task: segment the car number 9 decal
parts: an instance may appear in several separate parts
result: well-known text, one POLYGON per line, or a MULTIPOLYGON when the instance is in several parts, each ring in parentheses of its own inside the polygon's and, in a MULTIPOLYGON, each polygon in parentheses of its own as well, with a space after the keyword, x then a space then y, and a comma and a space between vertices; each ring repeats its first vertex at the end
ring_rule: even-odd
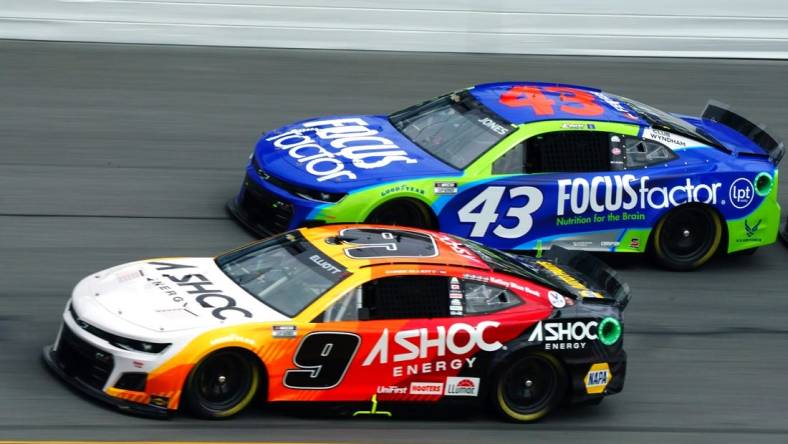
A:
MULTIPOLYGON (((459 220, 463 223, 472 223, 473 227, 470 233, 469 237, 483 237, 487 235, 490 226, 498 221, 499 217, 498 208, 506 190, 504 186, 489 186, 457 211, 459 220)), ((505 216, 517 219, 515 226, 508 227, 501 223, 497 224, 492 232, 500 238, 511 239, 519 238, 527 234, 534 225, 532 214, 540 208, 543 202, 543 193, 538 189, 531 186, 520 186, 509 189, 508 195, 511 200, 522 196, 527 199, 525 204, 518 207, 512 206, 507 211, 505 216)))
POLYGON ((342 381, 360 345, 361 339, 357 334, 343 332, 313 332, 306 335, 300 343, 293 357, 293 363, 299 368, 286 370, 282 383, 288 388, 312 390, 323 390, 335 387, 342 381))

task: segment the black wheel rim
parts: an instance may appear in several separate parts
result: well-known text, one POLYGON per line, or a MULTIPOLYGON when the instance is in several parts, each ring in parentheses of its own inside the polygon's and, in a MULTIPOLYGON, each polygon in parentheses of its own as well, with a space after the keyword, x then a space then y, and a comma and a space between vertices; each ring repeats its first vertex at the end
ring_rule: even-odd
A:
POLYGON ((537 356, 530 356, 519 361, 506 372, 503 378, 503 398, 507 405, 516 412, 522 414, 530 414, 538 412, 549 406, 553 403, 560 383, 558 372, 554 365, 544 358, 537 356))
POLYGON ((713 217, 708 211, 700 208, 687 208, 668 215, 662 227, 661 245, 664 255, 673 261, 689 263, 696 261, 705 256, 713 245, 716 234, 713 217))
POLYGON ((225 411, 231 409, 241 402, 248 393, 252 383, 252 367, 244 358, 235 353, 229 352, 221 352, 212 356, 201 364, 196 373, 196 391, 201 405, 210 410, 217 411, 225 411))
POLYGON ((426 228, 427 223, 422 211, 414 204, 406 202, 400 202, 390 205, 385 205, 375 211, 368 220, 369 223, 404 226, 420 228, 426 228))

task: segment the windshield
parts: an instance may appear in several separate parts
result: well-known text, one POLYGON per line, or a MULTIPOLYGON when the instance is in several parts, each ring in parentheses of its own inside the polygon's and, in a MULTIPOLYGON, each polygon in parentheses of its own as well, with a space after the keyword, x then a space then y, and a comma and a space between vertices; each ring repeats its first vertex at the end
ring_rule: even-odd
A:
POLYGON ((438 159, 458 169, 464 169, 514 129, 512 125, 501 118, 485 107, 466 91, 441 97, 389 115, 389 120, 396 128, 413 142, 438 159))
POLYGON ((691 138, 715 147, 721 147, 719 142, 706 132, 684 120, 673 115, 653 107, 624 97, 607 94, 617 100, 623 102, 634 110, 644 119, 650 124, 656 128, 672 132, 686 137, 691 138))
POLYGON ((218 257, 216 261, 221 270, 239 286, 265 304, 286 315, 292 317, 299 313, 347 275, 346 269, 322 253, 297 232, 290 232, 243 248, 218 257))
POLYGON ((454 239, 474 252, 494 270, 521 277, 527 277, 548 287, 556 289, 560 289, 564 287, 560 281, 554 280, 550 277, 539 273, 536 268, 529 268, 526 263, 520 261, 514 256, 508 253, 488 248, 476 242, 465 239, 454 237, 454 239))

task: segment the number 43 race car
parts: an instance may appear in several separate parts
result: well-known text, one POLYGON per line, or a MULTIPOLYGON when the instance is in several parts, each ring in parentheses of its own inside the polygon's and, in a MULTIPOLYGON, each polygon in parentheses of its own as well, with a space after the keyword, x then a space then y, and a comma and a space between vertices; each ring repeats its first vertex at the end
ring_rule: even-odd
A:
POLYGON ((327 117, 299 122, 265 134, 255 148, 240 193, 227 204, 231 213, 254 232, 265 235, 299 227, 339 222, 368 222, 438 229, 505 250, 536 250, 557 245, 569 249, 633 253, 652 252, 660 264, 670 269, 687 270, 700 267, 717 252, 728 253, 753 250, 776 241, 781 214, 777 198, 777 167, 785 147, 764 130, 720 104, 710 103, 700 117, 673 115, 624 97, 581 86, 525 82, 485 84, 455 92, 386 116, 327 117))
POLYGON ((63 314, 63 323, 53 345, 44 348, 43 358, 52 371, 84 393, 129 412, 162 417, 182 407, 200 418, 224 418, 241 412, 256 396, 272 404, 285 402, 355 404, 365 410, 356 413, 387 413, 396 406, 450 402, 492 405, 506 419, 523 422, 537 420, 562 403, 595 403, 623 389, 626 361, 622 336, 622 312, 629 298, 628 290, 604 264, 586 254, 556 248, 550 257, 534 258, 508 255, 459 238, 430 231, 379 226, 333 225, 292 231, 254 243, 215 258, 163 258, 124 264, 84 278, 75 288, 63 314))

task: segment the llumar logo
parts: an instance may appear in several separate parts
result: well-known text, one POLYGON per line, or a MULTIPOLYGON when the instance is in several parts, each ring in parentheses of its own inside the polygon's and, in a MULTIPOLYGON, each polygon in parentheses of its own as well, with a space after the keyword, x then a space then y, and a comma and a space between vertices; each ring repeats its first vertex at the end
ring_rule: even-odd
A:
POLYGON ((691 179, 687 178, 685 184, 671 187, 649 187, 650 176, 643 176, 639 179, 630 174, 606 176, 594 176, 590 181, 584 178, 558 179, 557 216, 563 216, 569 211, 574 214, 582 214, 589 210, 596 212, 642 209, 660 209, 672 207, 687 203, 718 204, 718 191, 722 184, 718 182, 710 184, 693 184, 691 179))
POLYGON ((367 122, 360 118, 341 118, 337 119, 312 121, 303 123, 302 128, 298 128, 266 138, 265 141, 272 141, 275 148, 287 151, 288 155, 304 166, 307 173, 317 177, 317 181, 321 182, 344 177, 351 180, 357 179, 357 174, 344 168, 348 160, 356 167, 362 169, 372 169, 384 167, 395 162, 402 162, 413 165, 417 160, 409 157, 407 152, 388 139, 377 135, 379 132, 369 127, 367 122), (307 132, 314 132, 316 138, 329 142, 330 150, 316 142, 315 138, 308 136, 307 132))

